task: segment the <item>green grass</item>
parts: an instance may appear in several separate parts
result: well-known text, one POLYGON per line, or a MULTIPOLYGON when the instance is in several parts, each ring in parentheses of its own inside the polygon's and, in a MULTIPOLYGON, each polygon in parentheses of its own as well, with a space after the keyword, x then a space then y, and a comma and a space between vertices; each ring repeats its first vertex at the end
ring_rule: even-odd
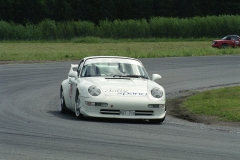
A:
POLYGON ((158 39, 154 41, 154 39, 145 39, 145 43, 143 39, 116 40, 110 39, 102 39, 94 37, 88 37, 83 39, 80 38, 69 41, 59 41, 41 42, 37 41, 29 42, 11 42, 3 41, 0 45, 0 61, 43 61, 48 60, 52 61, 59 60, 78 60, 86 56, 106 55, 119 56, 125 56, 137 58, 148 58, 169 57, 192 56, 198 56, 221 55, 227 55, 240 54, 240 48, 231 49, 216 49, 211 47, 211 41, 205 41, 201 40, 197 41, 191 41, 187 40, 181 41, 176 39, 165 41, 162 39, 158 39))
POLYGON ((185 102, 181 104, 181 107, 187 108, 190 112, 202 115, 215 116, 219 117, 219 120, 240 122, 240 98, 239 100, 240 94, 240 86, 235 86, 237 87, 230 87, 211 90, 199 93, 195 95, 188 98, 185 102))

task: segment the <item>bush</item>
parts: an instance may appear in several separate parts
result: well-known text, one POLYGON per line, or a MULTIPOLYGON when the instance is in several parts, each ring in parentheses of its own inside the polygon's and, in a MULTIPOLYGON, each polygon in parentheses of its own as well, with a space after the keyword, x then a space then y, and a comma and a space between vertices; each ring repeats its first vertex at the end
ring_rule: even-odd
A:
POLYGON ((40 35, 38 35, 40 39, 46 39, 44 40, 48 39, 50 40, 51 39, 56 39, 58 34, 57 33, 57 27, 55 21, 48 19, 45 20, 41 22, 37 25, 38 33, 40 35))
POLYGON ((138 20, 128 19, 130 20, 116 20, 112 21, 106 20, 98 22, 100 24, 96 26, 93 22, 83 21, 54 22, 54 20, 46 19, 36 25, 28 24, 24 26, 10 22, 0 21, 0 39, 5 40, 40 40, 61 40, 86 37, 95 37, 115 39, 128 39, 151 38, 189 38, 218 37, 222 37, 228 34, 240 34, 240 16, 228 15, 222 15, 220 16, 195 17, 191 18, 177 18, 155 17, 152 18, 148 21, 144 19, 138 20))

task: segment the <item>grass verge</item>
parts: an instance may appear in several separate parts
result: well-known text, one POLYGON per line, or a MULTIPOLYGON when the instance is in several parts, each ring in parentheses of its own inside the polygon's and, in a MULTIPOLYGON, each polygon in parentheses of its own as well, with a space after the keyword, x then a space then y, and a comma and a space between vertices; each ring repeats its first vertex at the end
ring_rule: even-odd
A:
POLYGON ((168 57, 197 56, 220 55, 227 55, 240 54, 240 48, 220 49, 216 49, 211 47, 211 41, 172 41, 164 42, 160 41, 154 42, 147 42, 125 41, 124 42, 120 41, 110 41, 106 43, 101 41, 102 42, 82 43, 73 41, 67 42, 6 42, 0 43, 0 61, 45 61, 68 60, 78 60, 86 56, 108 55, 115 56, 125 56, 137 58, 149 58, 168 57))
POLYGON ((237 86, 233 87, 229 87, 211 90, 199 93, 196 94, 187 98, 179 107, 184 108, 194 114, 200 115, 213 116, 218 118, 218 120, 223 121, 240 122, 240 99, 239 101, 240 93, 240 86, 237 86))

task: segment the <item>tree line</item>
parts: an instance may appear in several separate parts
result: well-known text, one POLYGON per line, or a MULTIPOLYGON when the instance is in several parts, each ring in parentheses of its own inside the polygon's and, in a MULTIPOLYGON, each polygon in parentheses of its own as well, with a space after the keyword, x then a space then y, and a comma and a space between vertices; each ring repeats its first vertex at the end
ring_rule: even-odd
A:
POLYGON ((117 20, 127 20, 131 19, 136 20, 145 19, 148 21, 154 17, 164 17, 183 18, 212 16, 225 15, 238 15, 240 12, 240 1, 238 0, 165 0, 0 0, 0 20, 24 25, 29 24, 37 24, 46 19, 53 20, 57 22, 76 21, 90 21, 97 25, 104 20, 112 21, 117 20))
POLYGON ((136 20, 131 19, 127 20, 113 20, 115 21, 104 20, 100 21, 98 25, 88 21, 78 21, 58 22, 54 20, 46 19, 37 24, 28 24, 24 25, 12 23, 13 22, 0 21, 0 41, 11 40, 61 40, 80 39, 83 37, 95 37, 113 39, 137 39, 148 38, 152 39, 161 38, 190 38, 192 39, 208 37, 222 37, 228 34, 240 34, 240 16, 236 15, 223 15, 221 16, 208 16, 204 17, 182 18, 153 17, 147 21, 146 19, 136 20))

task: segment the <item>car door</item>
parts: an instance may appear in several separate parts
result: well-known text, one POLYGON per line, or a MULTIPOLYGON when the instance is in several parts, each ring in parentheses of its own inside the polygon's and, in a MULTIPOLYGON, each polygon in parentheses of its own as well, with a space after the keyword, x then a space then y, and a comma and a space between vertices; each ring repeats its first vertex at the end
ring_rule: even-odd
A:
POLYGON ((239 37, 235 37, 234 40, 236 48, 238 46, 240 46, 240 41, 239 37))
POLYGON ((79 74, 81 70, 83 65, 83 61, 81 61, 78 66, 77 72, 77 74, 78 72, 77 77, 71 77, 69 80, 70 87, 69 88, 69 97, 72 111, 73 109, 74 111, 75 103, 76 93, 78 84, 80 83, 80 78, 79 74))
POLYGON ((233 36, 232 38, 231 36, 231 46, 234 47, 239 45, 239 41, 237 37, 233 36))

